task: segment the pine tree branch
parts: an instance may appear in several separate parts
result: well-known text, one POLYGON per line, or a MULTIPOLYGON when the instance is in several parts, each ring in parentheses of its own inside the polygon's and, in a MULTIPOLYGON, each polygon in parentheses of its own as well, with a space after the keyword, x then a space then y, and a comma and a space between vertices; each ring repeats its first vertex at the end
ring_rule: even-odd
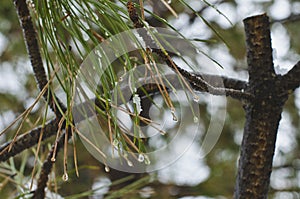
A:
POLYGON ((44 140, 56 134, 56 133, 58 129, 58 123, 56 119, 52 119, 49 123, 45 124, 45 126, 39 127, 24 135, 21 135, 18 139, 13 142, 11 141, 4 144, 0 147, 0 162, 2 162, 8 160, 9 158, 14 156, 18 154, 26 149, 30 148, 38 143, 40 137, 42 132, 42 140, 44 140), (10 151, 8 149, 11 147, 10 151), (12 146, 10 145, 13 144, 12 146))
MULTIPOLYGON (((225 91, 230 91, 228 95, 235 96, 239 98, 245 97, 242 91, 247 87, 247 82, 230 78, 215 75, 199 74, 191 74, 185 71, 182 71, 185 76, 193 76, 193 78, 188 79, 194 88, 199 91, 206 91, 210 88, 214 88, 211 90, 216 94, 226 95, 225 91), (204 83, 204 86, 200 87, 197 82, 201 82, 202 78, 209 82, 209 84, 204 83), (235 90, 241 90, 239 92, 235 90), (242 93, 242 96, 239 95, 242 93)), ((12 157, 17 154, 28 148, 32 147, 38 143, 39 135, 40 132, 43 131, 43 140, 55 134, 58 128, 56 120, 51 121, 43 127, 39 127, 24 136, 22 136, 15 141, 12 146, 10 151, 7 151, 8 147, 13 142, 9 142, 3 145, 0 149, 0 161, 6 161, 10 157, 12 157)), ((36 52, 34 53, 29 53, 34 61, 36 59, 38 64, 34 64, 35 68, 37 68, 38 78, 39 85, 42 85, 46 83, 45 78, 46 80, 45 71, 38 66, 42 66, 41 58, 38 49, 37 40, 26 39, 28 47, 30 48, 29 52, 36 52)), ((19 5, 19 13, 25 10, 25 14, 20 14, 20 18, 23 19, 26 15, 24 22, 22 22, 23 26, 29 23, 31 28, 25 28, 23 29, 29 31, 29 33, 24 33, 25 37, 29 35, 35 35, 34 31, 27 7, 25 9, 23 8, 26 4, 24 6, 24 1, 16 1, 23 3, 19 5)), ((76 121, 78 122, 84 120, 88 116, 93 115, 91 114, 85 115, 76 114, 76 121)), ((90 106, 90 102, 85 103, 81 104, 74 108, 82 109, 84 107, 90 106)), ((123 89, 122 87, 123 93, 130 93, 129 87, 123 89)), ((137 23, 137 26, 144 26, 141 24, 137 23)), ((62 130, 65 129, 63 125, 62 130)), ((135 9, 132 11, 135 12, 135 9)), ((136 13, 133 15, 136 16, 136 13)))
MULTIPOLYGON (((33 70, 38 86, 41 92, 46 86, 48 82, 44 68, 42 60, 38 43, 37 35, 31 19, 30 13, 25 0, 14 0, 15 5, 18 15, 19 20, 22 27, 23 32, 26 45, 29 56, 33 70)), ((43 96, 52 110, 59 119, 62 115, 66 110, 64 104, 60 101, 50 89, 47 89, 43 96), (58 110, 61 109, 62 113, 58 110)))
POLYGON ((147 46, 151 48, 151 50, 163 59, 170 68, 177 72, 190 82, 193 87, 197 90, 203 92, 208 92, 214 95, 223 95, 230 96, 236 99, 247 101, 251 101, 253 97, 251 94, 247 93, 243 90, 239 90, 224 88, 217 88, 210 84, 202 77, 189 72, 180 67, 173 61, 171 57, 160 49, 148 33, 146 29, 143 29, 144 25, 140 20, 133 3, 130 0, 127 5, 129 16, 134 25, 134 26, 139 34, 144 40, 147 46))
MULTIPOLYGON (((4 144, 0 148, 0 162, 3 162, 29 148, 34 147, 38 142, 41 131, 43 134, 42 141, 56 134, 58 129, 58 124, 57 119, 54 119, 49 122, 43 126, 38 127, 30 132, 24 135, 22 135, 16 140, 14 142, 10 141, 4 144), (10 152, 8 149, 12 143, 10 152)), ((220 89, 224 88, 224 87, 228 89, 243 90, 247 88, 247 82, 241 80, 215 75, 200 74, 196 74, 197 77, 203 78, 208 82, 215 87, 220 89)), ((85 119, 94 115, 94 105, 91 106, 91 102, 95 102, 95 99, 91 99, 90 101, 79 104, 74 107, 73 111, 75 110, 76 114, 74 114, 74 119, 77 123, 85 119), (84 110, 83 109, 87 111, 83 114, 80 110, 84 110)), ((178 83, 178 85, 172 85, 179 88, 180 82, 173 79, 175 75, 165 75, 165 78, 175 83, 178 83)), ((129 85, 121 88, 122 93, 131 93, 129 85)), ((117 100, 120 104, 116 104, 118 105, 122 104, 122 100, 117 100)), ((60 130, 64 130, 65 126, 63 125, 60 130)), ((192 85, 197 89, 201 91, 197 86, 192 85)))
MULTIPOLYGON (((203 92, 207 92, 213 95, 222 95, 229 96, 236 99, 250 102, 253 98, 253 96, 245 91, 247 87, 247 83, 246 82, 230 78, 226 78, 221 76, 213 75, 215 76, 203 75, 197 75, 195 81, 195 78, 189 75, 182 75, 185 77, 189 76, 188 80, 192 85, 193 88, 198 91, 203 92)), ((185 74, 187 73, 186 71, 185 74)))
POLYGON ((284 85, 286 90, 290 90, 292 91, 299 87, 300 85, 300 60, 298 63, 294 65, 294 66, 288 73, 283 76, 281 80, 283 85, 284 85))
POLYGON ((215 75, 203 74, 194 74, 197 76, 200 78, 201 78, 208 82, 208 83, 214 87, 219 88, 223 88, 239 90, 244 90, 246 89, 248 85, 247 81, 239 80, 240 79, 231 78, 224 76, 215 75), (223 81, 220 81, 221 80, 223 81))

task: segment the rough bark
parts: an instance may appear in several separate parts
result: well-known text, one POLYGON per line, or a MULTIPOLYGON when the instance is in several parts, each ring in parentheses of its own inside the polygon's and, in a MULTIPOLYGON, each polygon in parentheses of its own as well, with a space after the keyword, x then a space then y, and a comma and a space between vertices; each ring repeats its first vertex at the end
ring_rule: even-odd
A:
POLYGON ((55 118, 48 123, 41 127, 34 129, 28 133, 23 135, 19 137, 18 138, 17 140, 8 142, 4 144, 0 147, 0 162, 2 162, 8 160, 9 158, 14 156, 20 153, 26 149, 30 148, 36 145, 37 144, 42 132, 42 141, 56 134, 56 133, 58 129, 58 122, 55 118), (12 148, 9 150, 10 146, 12 148))
POLYGON ((235 198, 254 198, 258 199, 267 198, 268 191, 272 167, 272 163, 275 147, 276 137, 283 106, 288 97, 288 91, 282 86, 286 84, 281 76, 275 74, 273 63, 269 21, 266 14, 248 18, 244 20, 247 46, 247 56, 249 71, 249 86, 246 90, 255 97, 250 103, 245 106, 246 116, 246 120, 241 148, 239 163, 238 173, 235 192, 235 198))

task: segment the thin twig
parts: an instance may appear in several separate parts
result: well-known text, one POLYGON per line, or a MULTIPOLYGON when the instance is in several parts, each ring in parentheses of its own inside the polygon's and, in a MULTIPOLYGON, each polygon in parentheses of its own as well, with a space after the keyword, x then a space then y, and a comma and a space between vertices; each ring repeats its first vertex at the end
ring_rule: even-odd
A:
POLYGON ((275 19, 270 22, 272 23, 277 23, 275 22, 280 23, 288 23, 300 21, 300 14, 291 14, 291 15, 285 18, 281 19, 275 19))

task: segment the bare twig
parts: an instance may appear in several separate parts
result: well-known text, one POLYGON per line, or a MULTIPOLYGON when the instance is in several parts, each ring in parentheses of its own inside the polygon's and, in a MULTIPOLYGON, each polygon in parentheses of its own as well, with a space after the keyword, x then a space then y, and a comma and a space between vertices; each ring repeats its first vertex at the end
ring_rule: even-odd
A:
POLYGON ((291 15, 285 18, 276 20, 272 20, 271 23, 279 22, 280 23, 289 23, 293 22, 300 21, 300 14, 291 14, 291 15))

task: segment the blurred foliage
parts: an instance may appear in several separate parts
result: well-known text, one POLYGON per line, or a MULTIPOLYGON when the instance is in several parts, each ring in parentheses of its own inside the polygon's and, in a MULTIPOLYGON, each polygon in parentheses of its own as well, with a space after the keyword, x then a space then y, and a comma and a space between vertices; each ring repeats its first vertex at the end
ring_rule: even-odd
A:
MULTIPOLYGON (((69 146, 68 168, 70 181, 65 182, 60 178, 63 174, 63 154, 60 153, 50 181, 49 190, 64 197, 75 198, 90 198, 95 192, 91 191, 94 184, 99 177, 110 177, 113 183, 120 179, 124 179, 125 183, 118 183, 110 189, 119 191, 110 197, 121 198, 141 198, 141 190, 145 185, 154 187, 154 192, 149 193, 147 198, 177 198, 184 195, 203 196, 216 198, 220 196, 231 198, 234 191, 236 168, 244 121, 244 115, 242 104, 230 98, 227 102, 227 116, 224 128, 217 144, 204 161, 210 169, 209 178, 197 185, 192 187, 176 184, 176 181, 168 184, 159 183, 159 176, 150 182, 147 177, 137 175, 127 178, 132 175, 116 171, 104 173, 104 167, 89 154, 80 142, 76 142, 77 155, 80 177, 76 176, 73 160, 73 147, 69 146), (149 181, 137 181, 138 177, 149 181), (88 192, 86 195, 77 195, 77 194, 88 192), (140 184, 134 184, 135 180, 140 184)), ((97 23, 93 24, 91 19, 96 16, 85 16, 86 12, 80 9, 72 14, 77 22, 84 20, 85 22, 82 28, 88 36, 89 40, 79 37, 72 41, 72 35, 80 35, 81 31, 70 20, 65 8, 55 7, 61 4, 51 0, 52 6, 56 8, 50 11, 59 19, 67 17, 58 24, 53 24, 48 21, 36 23, 37 27, 45 25, 53 26, 58 30, 54 32, 42 32, 42 28, 38 30, 43 55, 45 59, 51 60, 52 64, 47 65, 49 72, 57 65, 65 64, 61 71, 60 81, 55 82, 55 86, 62 85, 67 86, 65 82, 61 84, 69 74, 67 68, 69 63, 76 69, 85 55, 79 52, 89 51, 99 42, 91 30, 96 31, 103 39, 132 27, 126 15, 125 1, 117 1, 123 9, 119 10, 112 4, 106 7, 96 8, 97 23), (53 37, 53 43, 49 43, 43 36, 48 34, 53 37), (52 49, 62 48, 61 54, 52 49), (121 13, 119 18, 114 18, 116 13, 121 13), (69 44, 74 44, 69 51, 69 44), (59 59, 66 59, 62 64, 59 59), (99 12, 106 9, 107 13, 99 12)), ((19 69, 30 63, 23 60, 28 58, 25 47, 22 34, 12 1, 3 0, 0 7, 0 31, 7 43, 0 51, 0 73, 4 72, 3 67, 8 67, 3 63, 8 63, 18 77, 24 76, 19 87, 20 93, 12 93, 4 89, 0 91, 0 120, 1 128, 5 128, 28 107, 28 103, 35 99, 38 93, 32 73, 19 69)), ((221 16, 215 9, 222 8, 226 5, 233 6, 234 10, 230 10, 238 16, 237 9, 244 2, 231 0, 211 1, 215 8, 210 7, 203 1, 199 1, 197 11, 200 16, 209 11, 214 13, 214 17, 205 18, 214 30, 213 32, 208 28, 199 30, 199 35, 209 32, 204 38, 196 38, 215 42, 201 43, 213 59, 218 59, 218 55, 213 54, 221 46, 225 46, 222 40, 226 41, 228 49, 228 57, 234 60, 231 66, 224 69, 231 71, 236 76, 240 75, 240 71, 246 69, 238 67, 240 63, 245 61, 246 50, 244 32, 240 19, 231 26, 223 26, 224 20, 218 21, 215 16, 221 16), (214 33, 218 32, 222 39, 214 33)), ((300 100, 293 94, 288 101, 284 110, 289 117, 293 136, 285 139, 293 139, 297 143, 288 150, 279 150, 274 161, 276 169, 287 168, 291 170, 291 175, 274 177, 274 181, 281 177, 284 182, 290 183, 290 187, 284 187, 285 192, 281 192, 280 188, 271 186, 270 198, 280 198, 280 194, 286 192, 291 193, 290 198, 299 198, 300 152, 299 145, 300 137, 299 132, 300 126, 299 111, 296 100, 300 100)), ((2 198, 12 198, 21 193, 29 194, 28 184, 31 180, 31 176, 36 148, 30 149, 0 165, 0 194, 2 198)), ((177 20, 167 8, 158 0, 146 0, 145 4, 146 20, 151 26, 168 27, 174 27, 166 22, 177 20), (148 16, 147 12, 153 12, 154 14, 148 16)), ((288 22, 282 24, 289 34, 290 48, 287 54, 282 56, 287 60, 295 60, 295 53, 299 59, 300 49, 300 20, 288 22)), ((24 123, 21 134, 42 123, 46 110, 44 101, 40 99, 35 108, 29 115, 24 123)), ((177 14, 187 13, 189 20, 183 25, 179 31, 187 31, 197 22, 195 13, 178 1, 173 0, 170 4, 177 14)), ((271 13, 270 8, 280 0, 271 1, 253 1, 252 4, 271 15, 271 21, 278 20, 275 13, 271 13)), ((43 145, 36 161, 37 165, 36 173, 40 172, 40 167, 45 159, 53 138, 43 145)), ((200 104, 201 116, 201 121, 207 128, 209 122, 208 104, 200 104)), ((33 13, 33 17, 40 18, 48 11, 41 1, 37 1, 36 7, 37 13, 33 13)), ((17 122, 1 139, 1 144, 13 137, 18 127, 17 122)), ((290 0, 286 2, 292 7, 300 7, 299 2, 290 0)), ((187 4, 196 2, 191 0, 186 0, 187 4)), ((52 114, 48 114, 46 118, 51 118, 52 114)), ((76 4, 71 10, 76 11, 76 4)), ((293 15, 300 15, 294 11, 293 15)), ((2 80, 1 84, 8 80, 2 80)), ((219 64, 223 64, 221 59, 219 64)))

